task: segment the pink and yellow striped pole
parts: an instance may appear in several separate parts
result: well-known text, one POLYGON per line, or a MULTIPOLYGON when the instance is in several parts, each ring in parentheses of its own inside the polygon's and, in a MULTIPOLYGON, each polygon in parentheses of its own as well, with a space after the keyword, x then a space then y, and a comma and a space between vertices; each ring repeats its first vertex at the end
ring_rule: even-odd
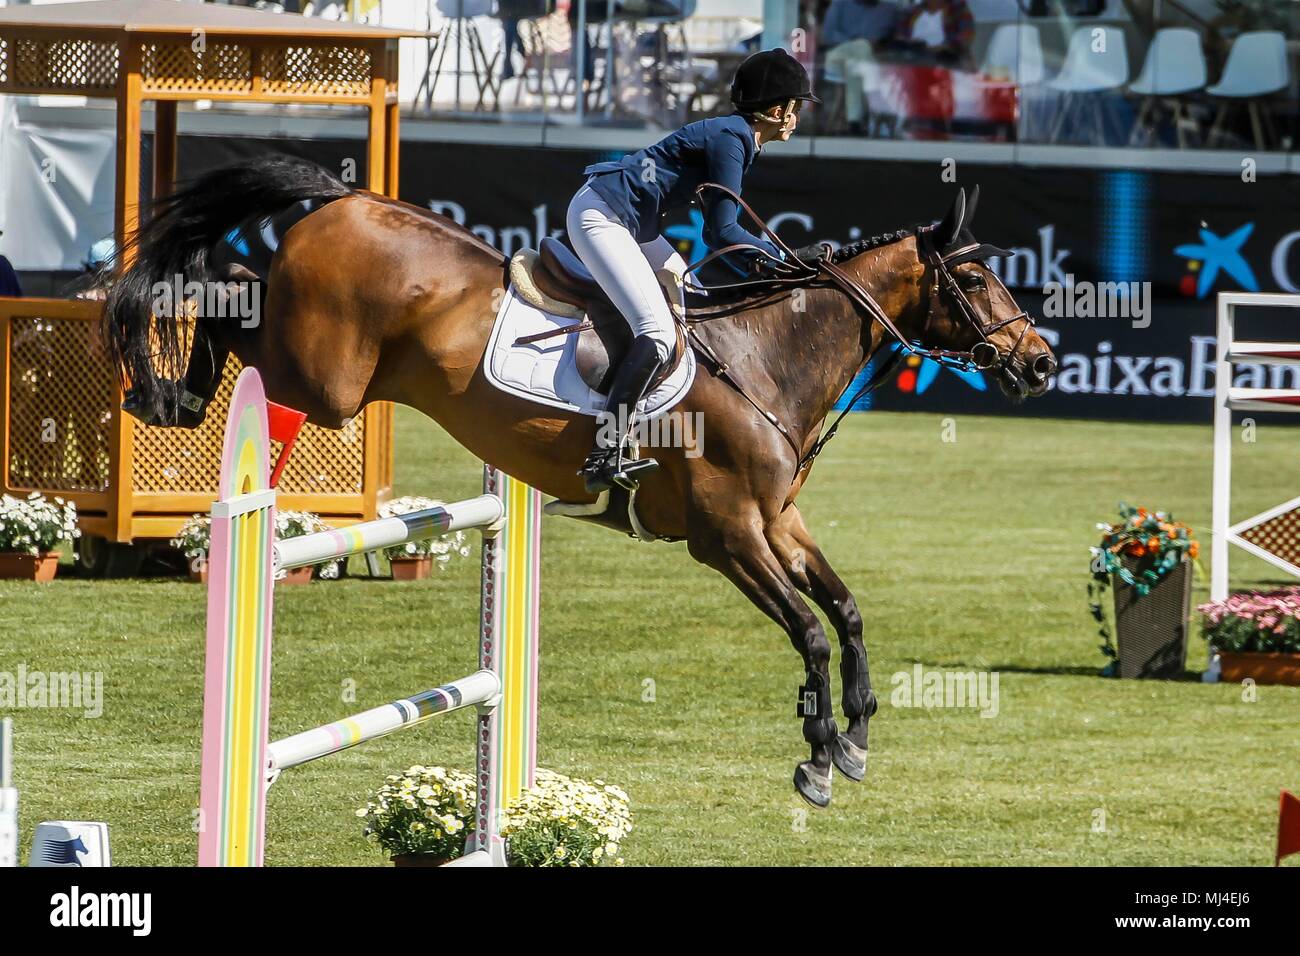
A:
POLYGON ((476 742, 477 808, 474 834, 460 865, 505 865, 505 847, 500 832, 501 816, 507 806, 534 783, 536 764, 539 641, 541 497, 538 491, 488 466, 484 467, 484 493, 498 496, 505 505, 506 521, 500 533, 485 537, 483 546, 480 639, 480 668, 495 672, 501 681, 500 703, 492 710, 480 710, 476 742))
POLYGON ((272 632, 272 588, 271 562, 275 522, 275 494, 268 481, 269 445, 265 397, 257 371, 247 368, 239 377, 231 400, 217 502, 213 502, 208 568, 207 634, 200 809, 199 866, 259 866, 263 860, 265 824, 265 773, 268 732, 272 632))

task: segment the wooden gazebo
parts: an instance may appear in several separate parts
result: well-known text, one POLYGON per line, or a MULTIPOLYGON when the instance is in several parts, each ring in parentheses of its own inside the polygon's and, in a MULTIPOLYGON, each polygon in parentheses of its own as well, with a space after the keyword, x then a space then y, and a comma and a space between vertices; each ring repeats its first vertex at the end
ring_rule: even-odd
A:
MULTIPOLYGON (((139 222, 143 103, 154 101, 153 193, 166 194, 176 179, 178 102, 199 100, 352 106, 368 110, 365 186, 395 198, 398 186, 398 39, 422 33, 180 0, 99 0, 83 2, 0 8, 0 94, 67 94, 115 100, 117 132, 115 234, 119 249, 139 222)), ((225 405, 236 370, 234 360, 205 425, 194 431, 147 428, 120 413, 121 394, 94 337, 102 306, 94 300, 0 299, 0 451, 0 488, 16 495, 36 490, 74 500, 81 515, 83 564, 108 572, 130 568, 138 555, 129 542, 172 537, 188 515, 207 510, 215 493, 225 405)), ((372 518, 391 488, 391 406, 373 405, 350 432, 306 428, 281 482, 283 507, 313 510, 337 525, 372 518)))

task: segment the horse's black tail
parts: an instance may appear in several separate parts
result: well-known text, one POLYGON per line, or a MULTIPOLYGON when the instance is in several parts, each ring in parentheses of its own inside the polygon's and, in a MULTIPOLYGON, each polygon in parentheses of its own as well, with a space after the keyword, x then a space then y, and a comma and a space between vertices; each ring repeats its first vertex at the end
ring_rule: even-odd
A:
POLYGON ((165 396, 172 380, 182 376, 187 358, 181 352, 180 306, 158 309, 156 287, 161 283, 172 287, 179 275, 181 286, 188 282, 208 282, 216 279, 210 258, 213 247, 234 228, 252 217, 272 215, 302 200, 328 201, 348 195, 353 190, 322 168, 308 161, 282 156, 244 161, 206 174, 149 206, 147 222, 126 243, 135 255, 129 267, 109 279, 102 329, 104 342, 124 387, 132 388, 141 416, 167 425, 175 414, 165 396))

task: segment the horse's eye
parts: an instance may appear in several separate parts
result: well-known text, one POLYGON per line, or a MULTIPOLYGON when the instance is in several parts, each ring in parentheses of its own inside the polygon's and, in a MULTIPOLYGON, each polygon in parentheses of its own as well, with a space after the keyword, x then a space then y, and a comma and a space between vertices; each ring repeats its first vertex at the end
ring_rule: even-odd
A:
POLYGON ((983 291, 986 287, 984 279, 980 276, 976 275, 968 279, 965 284, 966 291, 977 292, 983 291))

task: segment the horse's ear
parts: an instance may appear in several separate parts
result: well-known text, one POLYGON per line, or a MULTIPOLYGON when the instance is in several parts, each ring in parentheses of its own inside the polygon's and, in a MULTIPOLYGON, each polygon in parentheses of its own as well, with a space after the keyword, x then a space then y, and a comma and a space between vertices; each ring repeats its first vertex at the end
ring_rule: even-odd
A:
POLYGON ((979 199, 980 191, 978 183, 973 189, 969 200, 967 204, 962 226, 965 231, 970 231, 975 217, 979 199))
POLYGON ((951 208, 937 228, 937 233, 940 248, 947 248, 955 243, 961 230, 965 216, 966 206, 965 188, 960 188, 951 208))

